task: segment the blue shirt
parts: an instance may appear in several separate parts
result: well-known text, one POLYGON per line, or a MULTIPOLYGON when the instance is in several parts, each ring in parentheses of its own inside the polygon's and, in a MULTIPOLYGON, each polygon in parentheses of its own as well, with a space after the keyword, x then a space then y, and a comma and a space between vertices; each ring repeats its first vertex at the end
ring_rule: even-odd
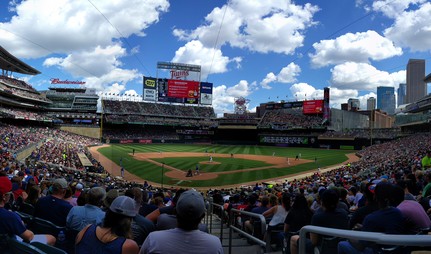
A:
POLYGON ((62 227, 66 226, 66 219, 68 214, 72 207, 68 202, 62 199, 59 199, 49 194, 48 196, 40 198, 37 202, 35 206, 35 212, 34 216, 51 222, 58 226, 62 227))
POLYGON ((23 223, 21 219, 16 213, 9 211, 3 207, 0 207, 0 234, 7 234, 11 236, 19 235, 17 236, 19 236, 26 231, 26 228, 23 223))
POLYGON ((87 204, 83 206, 76 206, 71 209, 67 215, 66 224, 67 227, 74 230, 80 231, 86 226, 90 224, 101 225, 105 216, 105 212, 100 208, 91 204, 87 204))

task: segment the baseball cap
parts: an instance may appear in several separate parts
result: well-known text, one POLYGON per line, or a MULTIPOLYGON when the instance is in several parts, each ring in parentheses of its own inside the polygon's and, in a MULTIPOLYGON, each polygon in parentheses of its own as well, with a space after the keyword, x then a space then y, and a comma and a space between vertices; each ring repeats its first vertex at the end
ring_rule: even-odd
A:
POLYGON ((183 192, 180 196, 176 206, 177 215, 184 218, 188 217, 197 218, 201 217, 205 212, 205 205, 204 200, 201 194, 196 191, 192 190, 188 190, 188 191, 183 192))
POLYGON ((76 189, 81 190, 83 189, 83 185, 81 183, 77 183, 79 184, 76 184, 76 189))
POLYGON ((67 181, 63 178, 58 178, 54 180, 53 185, 57 186, 62 189, 67 189, 68 187, 67 181))
POLYGON ((137 213, 135 205, 135 200, 129 197, 125 196, 118 196, 118 197, 114 199, 114 200, 110 206, 110 210, 115 213, 124 215, 130 217, 135 217, 137 213))
POLYGON ((12 184, 8 177, 6 176, 1 176, 0 179, 0 195, 4 195, 6 193, 11 191, 12 189, 12 184))

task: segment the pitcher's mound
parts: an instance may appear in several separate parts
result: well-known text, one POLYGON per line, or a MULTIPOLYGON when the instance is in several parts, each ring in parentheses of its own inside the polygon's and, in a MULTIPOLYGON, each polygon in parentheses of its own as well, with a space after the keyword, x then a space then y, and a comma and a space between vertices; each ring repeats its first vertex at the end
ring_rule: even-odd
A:
POLYGON ((222 163, 214 161, 212 162, 206 161, 202 161, 198 163, 200 164, 215 165, 221 164, 222 163))

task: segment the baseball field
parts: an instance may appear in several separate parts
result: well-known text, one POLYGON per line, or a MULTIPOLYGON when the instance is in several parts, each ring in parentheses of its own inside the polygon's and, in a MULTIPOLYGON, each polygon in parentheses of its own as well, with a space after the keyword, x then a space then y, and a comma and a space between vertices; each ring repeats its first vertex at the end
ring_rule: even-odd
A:
POLYGON ((229 187, 268 181, 296 176, 308 172, 315 172, 319 168, 323 169, 355 160, 352 156, 354 150, 336 150, 290 147, 249 146, 245 145, 203 145, 171 144, 111 144, 100 147, 94 147, 90 149, 94 157, 101 162, 107 171, 116 176, 121 176, 121 167, 125 169, 123 177, 129 181, 141 182, 145 180, 154 185, 194 187, 198 188, 211 187, 229 187))

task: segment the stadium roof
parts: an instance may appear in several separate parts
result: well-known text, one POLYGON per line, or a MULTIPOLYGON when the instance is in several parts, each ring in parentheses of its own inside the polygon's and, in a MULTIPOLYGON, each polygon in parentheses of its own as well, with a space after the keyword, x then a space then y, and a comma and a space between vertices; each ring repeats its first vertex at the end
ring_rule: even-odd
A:
POLYGON ((37 70, 23 62, 8 52, 7 50, 0 46, 0 69, 19 73, 31 75, 36 75, 42 73, 37 70))
POLYGON ((429 74, 424 78, 424 82, 429 83, 431 83, 431 73, 429 74))

